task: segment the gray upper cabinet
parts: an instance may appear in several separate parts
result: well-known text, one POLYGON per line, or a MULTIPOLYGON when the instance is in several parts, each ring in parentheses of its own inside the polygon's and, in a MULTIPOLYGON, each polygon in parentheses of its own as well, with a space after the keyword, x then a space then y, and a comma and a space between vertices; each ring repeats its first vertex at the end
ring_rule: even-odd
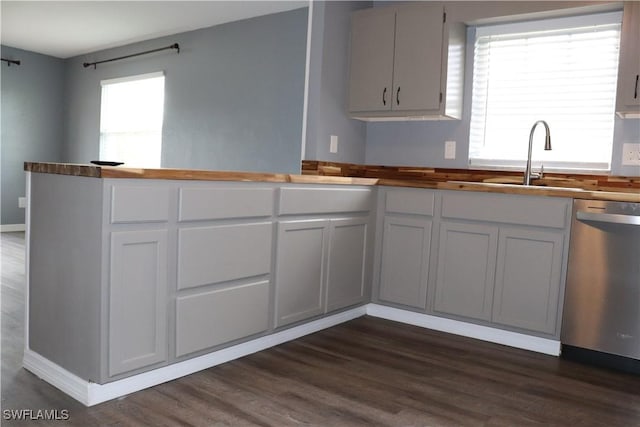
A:
POLYGON ((482 224, 474 224, 450 222, 442 222, 440 232, 440 240, 438 250, 438 262, 435 292, 434 311, 442 313, 457 315, 480 320, 491 320, 491 314, 498 234, 498 227, 482 224))
POLYGON ((391 110, 391 99, 392 95, 395 23, 395 10, 391 8, 384 8, 376 9, 372 8, 360 11, 354 14, 352 19, 350 101, 350 112, 382 111, 391 110))
POLYGON ((365 120, 404 120, 410 118, 460 118, 461 112, 465 37, 463 24, 450 24, 446 22, 444 9, 442 3, 422 3, 366 9, 354 12, 352 17, 349 110, 353 118, 365 120))
POLYGON ((640 112, 640 26, 640 3, 633 1, 626 1, 624 5, 620 52, 616 108, 616 112, 622 117, 640 118, 640 112))

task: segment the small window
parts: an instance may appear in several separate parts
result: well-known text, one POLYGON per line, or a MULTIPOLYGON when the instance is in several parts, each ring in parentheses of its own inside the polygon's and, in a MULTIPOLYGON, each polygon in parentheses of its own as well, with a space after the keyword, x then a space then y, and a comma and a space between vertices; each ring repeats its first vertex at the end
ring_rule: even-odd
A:
POLYGON ((543 136, 536 134, 533 149, 534 165, 544 164, 545 168, 560 170, 604 171, 610 169, 613 138, 621 17, 621 12, 481 27, 476 28, 474 55, 472 106, 470 129, 469 162, 471 166, 490 167, 523 167, 527 157, 529 132, 536 120, 548 121, 551 131, 552 151, 544 151, 543 136))
POLYGON ((164 97, 164 76, 162 72, 135 76, 119 79, 105 80, 101 82, 100 151, 100 160, 125 162, 125 166, 153 168, 161 167, 162 132, 164 97))

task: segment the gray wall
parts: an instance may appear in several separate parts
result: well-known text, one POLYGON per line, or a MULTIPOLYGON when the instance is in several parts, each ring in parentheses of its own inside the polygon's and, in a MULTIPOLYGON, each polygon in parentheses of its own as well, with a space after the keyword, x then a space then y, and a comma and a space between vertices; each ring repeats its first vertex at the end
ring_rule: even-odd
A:
POLYGON ((68 125, 66 135, 66 161, 85 163, 99 157, 99 136, 100 80, 163 70, 165 74, 165 107, 163 131, 162 167, 298 173, 300 168, 307 23, 307 7, 296 10, 239 21, 72 58, 67 63, 67 80, 69 99, 66 117, 68 125), (168 45, 176 42, 181 45, 181 52, 168 51, 85 69, 81 64, 168 45))
POLYGON ((63 122, 64 88, 64 64, 63 60, 18 49, 1 46, 2 57, 21 61, 21 66, 1 64, 0 75, 1 84, 0 163, 1 224, 24 224, 25 209, 18 208, 18 197, 25 195, 25 175, 23 169, 23 161, 62 161, 63 122))
POLYGON ((347 114, 350 46, 350 19, 352 11, 372 6, 370 2, 358 1, 352 2, 318 1, 313 3, 309 80, 308 114, 306 140, 305 159, 341 162, 364 163, 365 153, 366 126, 363 122, 350 119, 347 114), (329 153, 330 135, 337 135, 339 141, 337 153, 329 153))
MULTIPOLYGON (((468 49, 466 59, 465 88, 462 120, 456 121, 392 122, 367 123, 366 155, 365 164, 422 166, 448 168, 468 168, 469 125, 471 108, 471 74, 473 54, 472 49, 468 49), (456 160, 444 160, 444 144, 445 140, 455 140, 457 144, 456 160)), ((450 12, 455 18, 465 22, 484 20, 490 17, 531 13, 544 18, 546 9, 554 9, 582 7, 590 2, 513 2, 509 3, 491 2, 476 4, 460 2, 449 4, 450 12)), ((622 166, 622 143, 640 141, 640 121, 636 119, 621 119, 616 117, 615 121, 611 175, 640 176, 640 168, 636 166, 622 166)), ((528 140, 529 129, 523 129, 523 139, 528 140)), ((621 7, 613 5, 600 4, 601 8, 621 7)), ((473 41, 467 40, 468 46, 473 41)), ((375 3, 382 5, 387 3, 375 3)))

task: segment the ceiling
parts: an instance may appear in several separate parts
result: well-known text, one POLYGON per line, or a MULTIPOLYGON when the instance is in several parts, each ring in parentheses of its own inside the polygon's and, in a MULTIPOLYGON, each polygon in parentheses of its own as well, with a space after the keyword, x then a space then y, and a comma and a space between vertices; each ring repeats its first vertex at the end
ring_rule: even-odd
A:
POLYGON ((11 1, 1 0, 0 4, 1 22, 0 41, 4 45, 61 58, 67 58, 109 48, 234 21, 308 6, 307 0, 293 1, 122 1, 11 1))

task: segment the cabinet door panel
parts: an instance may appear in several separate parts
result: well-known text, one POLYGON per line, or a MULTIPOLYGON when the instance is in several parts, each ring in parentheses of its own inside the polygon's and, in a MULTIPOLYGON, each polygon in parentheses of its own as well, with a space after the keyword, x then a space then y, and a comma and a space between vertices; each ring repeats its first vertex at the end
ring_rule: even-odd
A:
POLYGON ((432 221, 428 219, 398 218, 388 216, 384 219, 381 275, 379 297, 382 300, 423 309, 426 307, 426 302, 432 221))
POLYGON ((493 314, 493 322, 545 333, 554 333, 556 328, 563 253, 563 234, 525 229, 501 228, 500 232, 493 314))
POLYGON ((400 7, 397 12, 396 19, 393 97, 392 101, 394 110, 438 110, 440 106, 441 78, 441 63, 443 32, 443 9, 441 4, 420 3, 415 5, 400 7))
POLYGON ((367 223, 367 218, 357 219, 331 220, 330 227, 330 234, 327 278, 327 312, 361 302, 364 296, 367 223))
POLYGON ((624 7, 620 48, 617 99, 616 111, 623 112, 640 113, 640 82, 638 81, 640 73, 640 41, 638 36, 640 24, 640 3, 633 1, 626 1, 624 7))
POLYGON ((111 264, 109 298, 109 376, 115 375, 164 361, 167 357, 166 338, 166 325, 167 311, 166 307, 167 253, 167 230, 162 230, 145 231, 113 232, 111 238, 111 264))
POLYGON ((441 224, 434 311, 490 321, 491 315, 492 292, 494 284, 498 229, 492 226, 460 223, 449 223, 445 222, 441 224))
POLYGON ((281 326, 323 313, 324 297, 323 275, 328 227, 328 220, 311 220, 309 221, 300 221, 280 222, 278 226, 277 260, 276 273, 276 326, 281 326))
POLYGON ((350 92, 350 111, 382 111, 391 109, 394 44, 395 10, 389 8, 379 9, 373 8, 355 12, 352 19, 351 36, 350 92))

